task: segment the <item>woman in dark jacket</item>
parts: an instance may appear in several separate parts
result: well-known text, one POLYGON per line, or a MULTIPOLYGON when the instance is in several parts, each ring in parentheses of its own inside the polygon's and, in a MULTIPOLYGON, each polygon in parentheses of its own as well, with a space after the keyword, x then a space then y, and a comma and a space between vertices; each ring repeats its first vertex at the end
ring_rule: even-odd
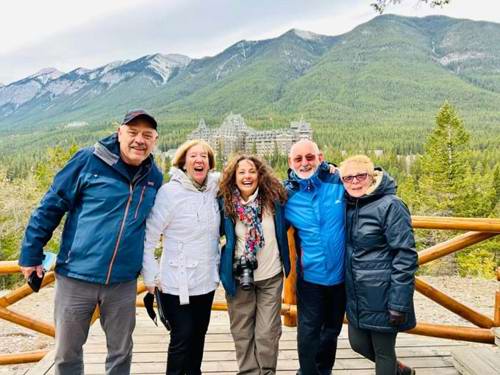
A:
POLYGON ((377 375, 403 374, 415 374, 414 370, 396 361, 395 346, 397 332, 404 331, 415 327, 416 321, 413 304, 414 284, 414 275, 417 269, 417 256, 410 214, 406 206, 396 195, 396 186, 393 179, 385 172, 375 168, 368 156, 358 155, 347 159, 341 165, 340 169, 347 196, 346 237, 346 273, 345 278, 347 298, 347 306, 346 311, 349 323, 349 341, 354 350, 374 362, 377 375))
POLYGON ((286 194, 283 186, 264 162, 253 156, 237 156, 230 161, 224 171, 220 185, 221 231, 226 238, 226 242, 221 254, 220 277, 226 292, 231 331, 235 344, 239 374, 274 374, 276 370, 279 340, 281 335, 281 321, 280 316, 283 282, 283 268, 287 276, 290 269, 286 228, 283 210, 286 194))

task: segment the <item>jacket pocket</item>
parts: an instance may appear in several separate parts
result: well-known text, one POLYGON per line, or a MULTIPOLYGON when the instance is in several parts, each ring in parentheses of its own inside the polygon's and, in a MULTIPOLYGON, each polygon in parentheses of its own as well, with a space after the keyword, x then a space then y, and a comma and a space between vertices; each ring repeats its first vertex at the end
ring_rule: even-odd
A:
POLYGON ((199 284, 199 279, 200 277, 198 267, 199 262, 196 260, 185 260, 181 262, 177 259, 167 259, 167 269, 161 273, 165 278, 165 285, 177 288, 187 287, 190 289, 197 287, 199 284))
MULTIPOLYGON (((388 295, 391 279, 391 269, 387 268, 387 264, 372 262, 369 266, 371 268, 359 268, 353 269, 353 281, 355 285, 356 297, 358 301, 358 311, 386 312, 388 303, 388 295)), ((368 264, 363 265, 368 267, 368 264)))

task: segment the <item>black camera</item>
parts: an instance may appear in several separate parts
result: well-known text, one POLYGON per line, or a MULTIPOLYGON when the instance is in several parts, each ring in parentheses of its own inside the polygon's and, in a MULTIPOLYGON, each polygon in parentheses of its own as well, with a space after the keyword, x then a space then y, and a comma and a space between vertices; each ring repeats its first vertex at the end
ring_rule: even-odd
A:
POLYGON ((243 290, 248 290, 252 289, 254 285, 254 281, 253 272, 258 266, 257 260, 255 255, 248 254, 247 256, 243 255, 238 259, 235 265, 235 270, 236 276, 239 276, 239 280, 240 286, 243 290))

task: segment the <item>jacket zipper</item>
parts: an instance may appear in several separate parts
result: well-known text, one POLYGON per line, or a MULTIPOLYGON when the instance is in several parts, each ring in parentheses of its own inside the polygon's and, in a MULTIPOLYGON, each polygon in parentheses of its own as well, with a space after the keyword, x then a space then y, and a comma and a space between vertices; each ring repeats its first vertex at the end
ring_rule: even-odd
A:
POLYGON ((353 249, 352 253, 350 257, 351 277, 353 278, 352 282, 355 295, 357 323, 359 328, 359 308, 356 284, 356 282, 354 279, 353 266, 353 262, 354 252, 357 246, 354 242, 354 238, 352 235, 352 231, 356 226, 356 230, 357 232, 358 220, 358 204, 359 200, 357 198, 356 201, 353 220, 353 221, 355 225, 353 225, 349 234, 352 242, 353 244, 353 249))
MULTIPOLYGON (((145 171, 145 173, 141 175, 136 175, 129 184, 129 196, 126 207, 122 223, 120 227, 119 233, 114 250, 112 258, 110 262, 109 268, 105 284, 109 284, 110 279, 114 261, 116 257, 119 246, 123 232, 126 220, 133 196, 133 191, 135 186, 143 179, 149 174, 151 167, 145 171)), ((141 197, 142 199, 142 194, 141 197)), ((140 201, 139 204, 140 206, 140 201)))
POLYGON ((144 193, 146 188, 146 185, 144 185, 141 192, 140 199, 135 212, 134 219, 137 219, 139 209, 143 200, 144 193))
POLYGON ((113 254, 108 271, 108 273, 105 284, 109 284, 110 279, 114 261, 115 260, 118 249, 123 232, 124 229, 127 216, 129 210, 133 195, 133 185, 129 183, 129 196, 125 210, 124 216, 121 224, 118 236, 114 250, 113 254))

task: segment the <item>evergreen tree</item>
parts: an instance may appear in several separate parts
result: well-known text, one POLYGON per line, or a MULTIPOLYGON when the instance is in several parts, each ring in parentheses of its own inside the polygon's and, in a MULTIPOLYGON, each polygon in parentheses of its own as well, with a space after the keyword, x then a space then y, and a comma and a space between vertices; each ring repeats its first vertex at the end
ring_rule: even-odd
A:
POLYGON ((462 122, 456 114, 454 108, 446 101, 441 108, 436 118, 436 126, 427 140, 424 154, 421 161, 422 173, 419 183, 420 198, 424 212, 444 216, 456 216, 459 204, 458 195, 463 193, 463 189, 471 180, 465 176, 470 173, 469 158, 469 135, 465 130, 462 122))
POLYGON ((495 167, 493 174, 493 187, 495 191, 495 206, 500 200, 500 166, 498 163, 495 167))
MULTIPOLYGON (((436 126, 427 140, 425 147, 425 151, 420 163, 420 177, 418 185, 419 205, 421 213, 432 215, 467 217, 488 216, 493 210, 496 200, 496 191, 494 185, 494 174, 481 167, 473 171, 469 148, 469 135, 465 130, 462 122, 451 105, 445 101, 436 118, 436 126)), ((435 271, 448 273, 457 271, 462 274, 492 275, 495 254, 490 249, 482 244, 444 259, 444 262, 437 263, 438 267, 435 271)), ((424 243, 439 242, 451 233, 426 233, 427 238, 421 239, 424 243)))
POLYGON ((48 159, 49 160, 38 163, 35 169, 35 179, 37 182, 37 187, 44 192, 49 188, 55 175, 68 161, 76 152, 78 148, 77 144, 72 144, 68 149, 58 146, 47 149, 48 159))
POLYGON ((225 163, 226 159, 223 151, 224 149, 224 142, 221 138, 217 144, 217 146, 215 152, 216 170, 221 171, 223 170, 225 163))

